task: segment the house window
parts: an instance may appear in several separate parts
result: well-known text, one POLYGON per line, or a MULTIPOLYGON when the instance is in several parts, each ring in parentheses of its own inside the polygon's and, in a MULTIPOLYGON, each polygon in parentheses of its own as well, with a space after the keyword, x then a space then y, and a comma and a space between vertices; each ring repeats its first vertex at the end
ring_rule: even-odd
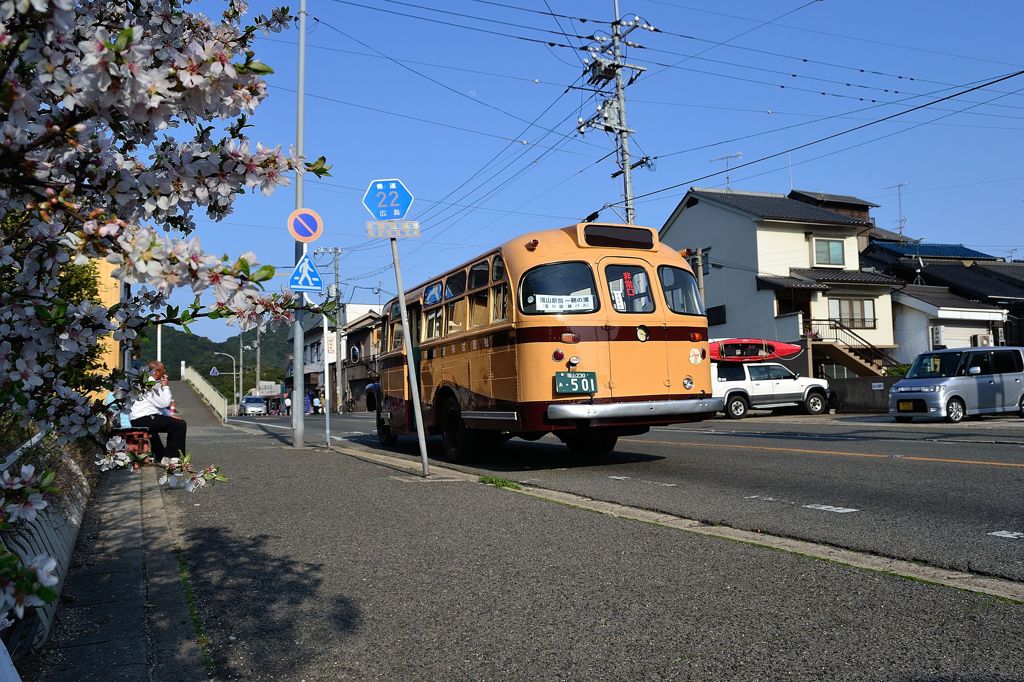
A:
POLYGON ((815 265, 835 265, 842 266, 845 264, 844 253, 844 242, 840 239, 815 239, 815 265))
POLYGON ((836 321, 846 327, 854 329, 876 329, 876 321, 873 299, 835 298, 829 298, 829 316, 830 320, 836 321))

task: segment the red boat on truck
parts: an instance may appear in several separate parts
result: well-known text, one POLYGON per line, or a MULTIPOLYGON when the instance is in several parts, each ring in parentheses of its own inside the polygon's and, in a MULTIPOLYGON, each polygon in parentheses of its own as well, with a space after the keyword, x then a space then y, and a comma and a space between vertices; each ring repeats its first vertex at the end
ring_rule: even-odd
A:
POLYGON ((786 359, 796 356, 803 350, 801 346, 768 339, 748 338, 730 338, 726 339, 709 339, 709 354, 712 361, 719 362, 751 362, 786 359))

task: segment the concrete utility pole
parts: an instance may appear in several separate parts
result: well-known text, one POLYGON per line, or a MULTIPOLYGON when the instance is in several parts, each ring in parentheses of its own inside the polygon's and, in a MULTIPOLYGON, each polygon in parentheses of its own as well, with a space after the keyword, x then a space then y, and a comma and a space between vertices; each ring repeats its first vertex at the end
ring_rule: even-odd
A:
POLYGON ((335 341, 336 356, 335 375, 336 391, 338 395, 337 410, 339 414, 344 412, 345 396, 348 389, 347 368, 344 364, 345 357, 341 349, 341 340, 343 329, 347 323, 347 311, 345 303, 341 301, 340 281, 339 258, 343 251, 340 247, 322 247, 314 250, 314 255, 332 255, 334 272, 334 290, 338 300, 338 306, 334 337, 335 341))
MULTIPOLYGON (((293 448, 304 448, 304 336, 302 311, 297 311, 293 328, 293 371, 292 410, 293 448)), ((298 60, 296 154, 301 157, 303 153, 304 97, 305 81, 304 76, 306 37, 306 21, 307 17, 306 0, 300 0, 298 15, 298 60)), ((298 172, 295 179, 296 193, 296 209, 304 208, 303 181, 304 174, 298 172)), ((306 242, 295 241, 295 265, 297 266, 306 252, 306 242)), ((301 300, 305 300, 304 294, 300 294, 301 300)))
POLYGON ((244 356, 243 337, 240 331, 239 338, 239 387, 240 401, 244 396, 244 356))
POLYGON ((260 348, 261 340, 261 332, 259 327, 257 327, 256 334, 255 348, 256 350, 256 375, 255 377, 257 392, 259 392, 261 375, 261 352, 260 348))
POLYGON ((645 156, 634 163, 630 155, 629 137, 634 131, 627 126, 625 88, 632 84, 646 68, 623 62, 622 45, 634 47, 638 46, 625 39, 628 35, 638 28, 650 31, 656 30, 638 17, 626 22, 620 21, 618 0, 613 0, 614 16, 611 39, 586 48, 594 57, 586 62, 585 72, 588 84, 607 96, 593 116, 588 120, 579 119, 577 129, 581 135, 589 127, 615 134, 618 170, 611 177, 623 176, 623 195, 627 223, 635 223, 635 212, 633 200, 632 169, 651 165, 651 159, 645 156), (602 89, 614 82, 613 93, 603 93, 602 89), (629 79, 624 78, 622 69, 631 69, 629 79))

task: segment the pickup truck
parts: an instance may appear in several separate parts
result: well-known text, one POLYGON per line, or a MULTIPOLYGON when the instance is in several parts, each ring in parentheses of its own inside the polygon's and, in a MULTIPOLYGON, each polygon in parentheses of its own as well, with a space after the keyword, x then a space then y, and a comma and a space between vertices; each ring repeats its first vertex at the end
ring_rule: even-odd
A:
POLYGON ((807 414, 816 415, 828 411, 831 395, 827 380, 801 377, 780 364, 768 362, 752 363, 720 362, 712 364, 712 396, 723 398, 725 415, 732 419, 742 419, 751 408, 775 408, 801 405, 807 414))

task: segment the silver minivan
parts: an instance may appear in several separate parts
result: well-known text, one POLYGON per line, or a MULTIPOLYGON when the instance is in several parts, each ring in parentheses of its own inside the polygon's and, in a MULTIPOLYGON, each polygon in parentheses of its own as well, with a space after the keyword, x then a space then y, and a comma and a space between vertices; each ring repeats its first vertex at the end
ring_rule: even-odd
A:
POLYGON ((916 418, 941 418, 956 424, 967 416, 1011 412, 1016 412, 1024 418, 1024 347, 973 347, 959 349, 937 350, 921 354, 915 360, 905 378, 894 384, 889 393, 889 412, 897 422, 909 422, 916 418))

